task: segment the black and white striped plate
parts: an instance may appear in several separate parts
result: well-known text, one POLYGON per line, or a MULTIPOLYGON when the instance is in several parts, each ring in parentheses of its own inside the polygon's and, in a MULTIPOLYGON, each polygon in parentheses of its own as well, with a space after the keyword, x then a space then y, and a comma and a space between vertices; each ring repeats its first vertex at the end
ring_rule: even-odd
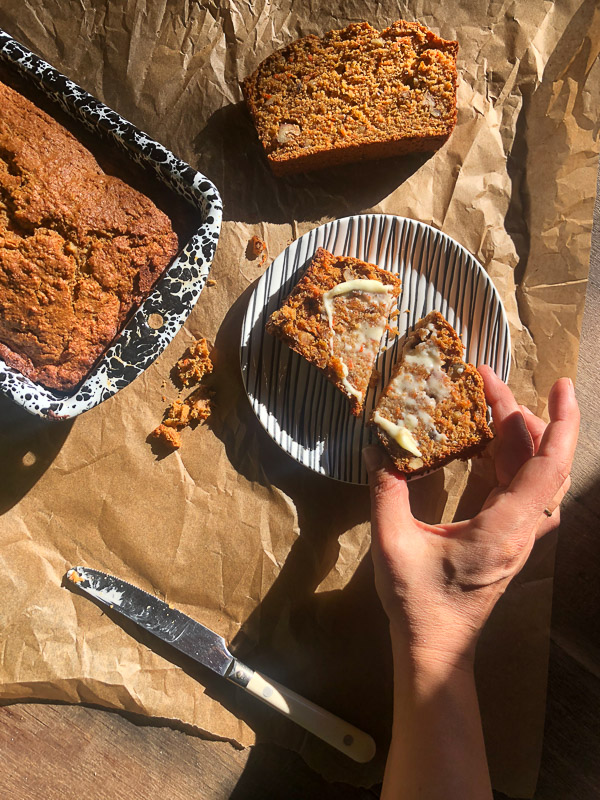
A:
POLYGON ((466 349, 466 360, 475 364, 489 364, 504 381, 508 378, 511 357, 509 327, 500 296, 483 267, 457 242, 429 225, 405 218, 379 214, 352 216, 325 224, 300 237, 276 258, 260 279, 252 296, 243 322, 241 344, 241 367, 247 393, 258 419, 277 444, 300 463, 319 473, 339 480, 361 484, 368 483, 360 450, 375 437, 367 423, 376 400, 389 378, 404 334, 431 310, 439 310, 461 335, 466 349), (357 418, 350 413, 348 401, 318 370, 265 331, 265 324, 270 314, 280 307, 320 246, 337 255, 350 255, 375 264, 402 277, 402 290, 398 301, 399 315, 396 322, 401 335, 395 339, 384 338, 376 368, 382 373, 377 386, 368 391, 362 416, 357 418))

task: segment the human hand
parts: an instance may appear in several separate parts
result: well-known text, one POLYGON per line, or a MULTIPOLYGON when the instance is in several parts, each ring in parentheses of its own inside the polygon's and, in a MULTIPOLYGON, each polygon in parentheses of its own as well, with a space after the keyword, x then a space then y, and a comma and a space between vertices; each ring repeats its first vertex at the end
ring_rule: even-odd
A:
POLYGON ((372 552, 377 590, 390 621, 394 650, 398 646, 413 659, 453 667, 471 667, 477 638, 495 603, 529 556, 535 540, 559 523, 559 503, 569 486, 569 475, 579 427, 579 413, 571 380, 562 378, 553 386, 549 399, 550 424, 548 425, 517 403, 511 392, 489 367, 480 367, 487 399, 492 409, 496 434, 494 458, 498 484, 486 501, 480 513, 471 520, 430 526, 415 519, 411 513, 406 479, 397 472, 381 449, 373 446, 364 450, 372 496, 372 552))

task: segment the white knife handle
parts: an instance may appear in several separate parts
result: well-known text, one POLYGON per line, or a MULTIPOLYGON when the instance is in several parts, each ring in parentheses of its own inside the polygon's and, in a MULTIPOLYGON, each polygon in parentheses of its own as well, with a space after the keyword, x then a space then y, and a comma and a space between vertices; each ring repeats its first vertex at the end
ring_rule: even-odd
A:
POLYGON ((338 717, 276 682, 251 669, 235 659, 233 667, 227 677, 250 693, 340 751, 359 763, 365 763, 371 760, 375 754, 376 746, 372 737, 338 717))

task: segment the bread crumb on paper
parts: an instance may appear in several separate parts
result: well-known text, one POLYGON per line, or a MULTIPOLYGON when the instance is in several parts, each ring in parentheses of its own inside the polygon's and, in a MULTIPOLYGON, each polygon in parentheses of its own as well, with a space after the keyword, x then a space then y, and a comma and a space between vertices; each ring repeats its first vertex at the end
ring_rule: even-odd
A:
POLYGON ((265 241, 255 234, 251 238, 248 243, 247 250, 247 256, 251 261, 261 256, 260 266, 264 265, 268 257, 268 249, 265 241))
POLYGON ((164 424, 161 424, 152 431, 150 435, 164 444, 173 449, 179 449, 181 446, 181 438, 178 430, 172 427, 169 427, 164 424))
POLYGON ((184 357, 178 360, 175 368, 178 379, 184 387, 188 387, 200 382, 204 375, 212 372, 213 366, 210 356, 210 351, 208 343, 205 338, 201 338, 193 343, 188 349, 184 357))
POLYGON ((186 399, 186 403, 189 409, 189 416, 190 422, 203 422, 210 416, 212 409, 212 393, 204 386, 200 386, 186 399))
POLYGON ((197 386, 186 398, 182 397, 183 388, 176 399, 165 410, 162 421, 149 436, 172 450, 180 449, 182 443, 181 431, 188 426, 194 427, 208 419, 211 413, 213 393, 202 381, 213 371, 213 364, 210 356, 211 350, 209 343, 205 338, 200 338, 190 345, 182 358, 178 360, 173 369, 172 374, 175 382, 186 388, 197 386))

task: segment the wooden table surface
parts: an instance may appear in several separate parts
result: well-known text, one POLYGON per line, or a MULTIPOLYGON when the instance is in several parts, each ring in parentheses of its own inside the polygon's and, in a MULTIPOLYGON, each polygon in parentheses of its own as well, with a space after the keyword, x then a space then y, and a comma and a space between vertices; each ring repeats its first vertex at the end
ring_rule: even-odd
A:
MULTIPOLYGON (((261 745, 240 752, 227 743, 210 741, 140 719, 98 709, 37 703, 21 703, 0 707, 0 798, 11 800, 72 800, 83 797, 87 800, 122 800, 164 798, 168 800, 270 800, 369 800, 379 796, 378 787, 369 790, 327 783, 296 754, 273 745, 261 745)), ((582 412, 582 430, 572 475, 572 487, 565 502, 557 556, 546 724, 543 756, 536 800, 596 800, 600 795, 600 541, 600 366, 597 343, 600 339, 600 206, 597 198, 591 268, 581 344, 577 390, 582 412)))

